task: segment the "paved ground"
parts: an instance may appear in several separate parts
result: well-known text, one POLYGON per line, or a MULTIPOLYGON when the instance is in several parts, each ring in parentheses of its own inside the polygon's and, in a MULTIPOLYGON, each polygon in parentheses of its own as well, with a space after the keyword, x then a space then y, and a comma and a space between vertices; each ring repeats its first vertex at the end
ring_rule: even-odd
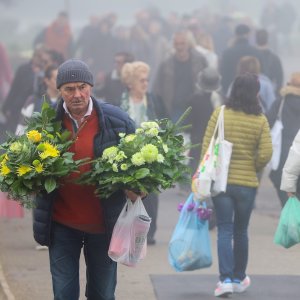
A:
MULTIPOLYGON (((52 300, 51 285, 47 251, 36 251, 31 229, 31 214, 27 211, 26 218, 19 220, 0 220, 0 260, 5 278, 14 297, 10 297, 9 300, 52 300)), ((147 257, 135 269, 120 265, 119 272, 117 293, 116 300, 165 300, 169 299, 158 298, 152 285, 151 276, 176 275, 197 275, 205 276, 210 283, 210 287, 214 287, 217 280, 216 237, 216 230, 211 231, 213 254, 213 264, 210 268, 191 272, 177 273, 169 266, 167 258, 167 249, 169 240, 177 220, 178 214, 176 209, 179 202, 185 199, 185 195, 179 196, 177 188, 166 192, 161 196, 160 201, 157 240, 157 244, 148 248, 147 257)), ((287 250, 273 244, 273 236, 277 223, 280 210, 279 202, 269 181, 264 177, 258 196, 250 227, 250 254, 248 271, 250 276, 262 275, 267 276, 282 275, 280 276, 300 275, 299 245, 287 250)), ((82 264, 81 273, 83 287, 84 284, 84 265, 82 264)), ((298 294, 294 297, 287 300, 298 300, 298 294)), ((273 285, 268 285, 265 289, 271 289, 273 285)), ((0 294, 0 299, 6 299, 3 295, 0 294)), ((201 293, 199 285, 199 298, 201 293)), ((286 288, 283 283, 282 289, 286 288)), ((157 284, 156 290, 160 288, 157 284)), ((255 290, 255 285, 251 288, 255 290)), ((81 299, 85 299, 82 295, 81 299)))

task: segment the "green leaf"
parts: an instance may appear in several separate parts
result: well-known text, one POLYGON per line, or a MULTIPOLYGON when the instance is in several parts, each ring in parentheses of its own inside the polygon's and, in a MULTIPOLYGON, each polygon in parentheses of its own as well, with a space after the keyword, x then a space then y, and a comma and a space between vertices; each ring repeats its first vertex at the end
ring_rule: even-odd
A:
POLYGON ((147 168, 142 168, 140 169, 135 173, 134 177, 137 179, 141 179, 145 177, 149 174, 150 174, 150 170, 147 168))
POLYGON ((47 192, 48 193, 52 192, 56 187, 56 182, 54 178, 50 177, 51 178, 47 178, 45 181, 44 185, 45 189, 47 192))

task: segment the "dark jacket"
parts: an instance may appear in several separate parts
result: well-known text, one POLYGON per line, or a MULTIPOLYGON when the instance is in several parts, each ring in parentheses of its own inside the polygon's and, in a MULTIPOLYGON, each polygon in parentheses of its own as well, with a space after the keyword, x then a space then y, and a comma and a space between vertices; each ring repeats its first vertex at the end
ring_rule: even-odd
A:
POLYGON ((246 38, 238 38, 235 42, 231 47, 226 49, 223 53, 220 60, 219 70, 222 77, 221 83, 222 85, 223 92, 225 95, 229 87, 229 86, 236 76, 237 70, 237 66, 241 57, 246 56, 253 56, 259 59, 258 51, 255 47, 251 46, 246 38))
POLYGON ((282 121, 283 125, 282 136, 282 145, 279 166, 277 170, 272 170, 270 173, 270 178, 274 185, 279 188, 280 186, 282 170, 287 157, 291 146, 294 139, 300 127, 300 120, 299 116, 300 112, 300 88, 289 86, 285 86, 281 91, 282 98, 277 100, 272 106, 270 111, 267 116, 271 128, 274 124, 279 110, 281 100, 284 101, 282 112, 282 121))
MULTIPOLYGON (((133 122, 126 113, 119 108, 106 103, 101 103, 92 97, 94 106, 98 115, 100 131, 94 138, 94 149, 95 157, 99 157, 106 148, 118 144, 119 140, 119 133, 132 133, 136 130, 133 122)), ((53 206, 57 193, 57 190, 49 194, 39 195, 36 199, 36 206, 33 212, 33 231, 35 240, 40 244, 49 246, 51 243, 51 229, 53 206)), ((108 198, 100 200, 103 210, 107 236, 110 240, 114 225, 126 201, 126 199, 123 191, 118 191, 108 198)), ((57 111, 57 119, 62 120, 64 114, 63 101, 61 101, 58 106, 57 111)))
POLYGON ((260 59, 261 69, 261 73, 265 74, 272 82, 274 86, 276 93, 279 94, 279 92, 282 87, 284 75, 281 61, 278 55, 277 55, 269 49, 258 49, 258 51, 260 59))

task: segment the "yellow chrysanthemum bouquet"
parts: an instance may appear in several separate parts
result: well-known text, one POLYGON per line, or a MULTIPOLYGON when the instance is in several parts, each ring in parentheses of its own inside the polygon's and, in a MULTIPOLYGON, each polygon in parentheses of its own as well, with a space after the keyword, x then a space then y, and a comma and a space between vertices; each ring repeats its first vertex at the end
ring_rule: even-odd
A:
POLYGON ((96 193, 102 198, 108 198, 111 194, 120 189, 127 189, 132 191, 149 193, 156 192, 172 187, 176 182, 185 182, 189 181, 190 176, 190 171, 186 164, 186 158, 185 153, 189 145, 185 145, 183 136, 180 134, 187 126, 180 125, 190 110, 187 110, 175 125, 167 119, 145 122, 142 123, 140 128, 137 128, 134 134, 125 135, 124 133, 119 133, 120 141, 118 145, 110 147, 104 150, 102 156, 94 161, 92 170, 82 176, 79 182, 86 184, 92 184, 97 186, 96 193))
POLYGON ((49 193, 58 187, 60 178, 76 170, 82 161, 74 161, 72 157, 73 153, 67 151, 72 142, 69 138, 70 133, 67 131, 62 131, 61 123, 55 121, 55 110, 50 107, 48 103, 44 102, 41 113, 35 112, 32 117, 28 120, 27 129, 23 135, 17 136, 9 136, 8 140, 0 146, 3 154, 0 157, 0 190, 8 193, 9 197, 19 202, 26 207, 32 207, 32 200, 34 195, 43 192, 49 193))

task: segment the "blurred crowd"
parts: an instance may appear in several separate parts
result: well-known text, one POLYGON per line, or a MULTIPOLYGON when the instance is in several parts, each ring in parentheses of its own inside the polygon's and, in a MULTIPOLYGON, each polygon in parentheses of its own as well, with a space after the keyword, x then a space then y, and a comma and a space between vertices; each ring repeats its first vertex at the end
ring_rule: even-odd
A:
MULTIPOLYGON (((280 53, 290 54, 294 52, 291 35, 297 25, 297 16, 293 5, 288 1, 283 1, 280 5, 270 0, 262 10, 259 25, 248 16, 235 17, 217 14, 201 9, 184 14, 172 13, 165 17, 155 8, 139 10, 135 15, 134 25, 127 26, 118 24, 118 16, 114 12, 98 16, 91 16, 88 23, 75 38, 67 11, 61 13, 33 39, 33 54, 30 60, 19 66, 13 75, 9 55, 4 45, 0 43, 0 104, 1 142, 5 139, 5 132, 20 133, 24 127, 24 119, 30 116, 34 110, 39 110, 44 99, 54 105, 59 98, 59 94, 56 88, 57 67, 68 58, 78 58, 87 63, 95 78, 93 92, 95 97, 127 109, 137 123, 148 118, 158 118, 167 117, 175 121, 191 105, 193 109, 188 121, 194 126, 188 134, 190 142, 201 145, 191 151, 191 166, 194 172, 199 160, 202 138, 211 114, 216 107, 226 102, 236 76, 246 73, 256 74, 260 83, 260 96, 262 109, 269 119, 271 127, 275 120, 281 99, 285 98, 282 118, 292 129, 286 130, 284 146, 288 149, 300 125, 299 113, 300 109, 300 74, 284 74, 280 53), (140 97, 145 105, 129 107, 128 102, 140 97)), ((280 194, 278 177, 274 182, 280 194)), ((282 157, 282 166, 286 157, 282 157)))

